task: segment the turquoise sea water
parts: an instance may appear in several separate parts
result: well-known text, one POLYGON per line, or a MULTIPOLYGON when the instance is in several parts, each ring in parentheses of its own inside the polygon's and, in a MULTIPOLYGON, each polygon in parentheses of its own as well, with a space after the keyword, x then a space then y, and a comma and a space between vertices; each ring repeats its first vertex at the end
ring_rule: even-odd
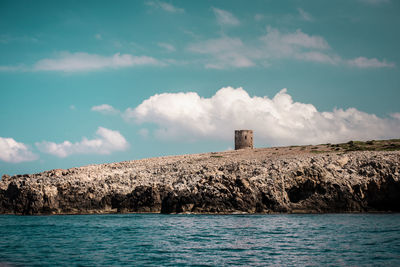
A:
POLYGON ((334 265, 357 266, 362 265, 377 266, 400 266, 400 214, 334 214, 312 215, 169 215, 147 214, 128 214, 124 215, 85 215, 63 216, 22 216, 0 215, 0 265, 22 266, 79 265, 83 266, 162 265, 280 265, 284 266, 291 265, 334 265))

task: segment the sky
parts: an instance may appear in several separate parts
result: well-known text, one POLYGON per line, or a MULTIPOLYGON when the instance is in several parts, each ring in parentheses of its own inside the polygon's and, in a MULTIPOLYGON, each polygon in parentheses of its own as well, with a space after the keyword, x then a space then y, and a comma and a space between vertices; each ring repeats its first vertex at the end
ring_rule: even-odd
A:
POLYGON ((234 129, 254 129, 255 147, 346 142, 350 140, 363 140, 400 138, 400 54, 397 50, 400 46, 400 0, 353 0, 323 1, 319 0, 187 1, 160 1, 156 0, 132 1, 0 1, 0 174, 19 174, 40 172, 45 170, 162 156, 232 150, 234 129))

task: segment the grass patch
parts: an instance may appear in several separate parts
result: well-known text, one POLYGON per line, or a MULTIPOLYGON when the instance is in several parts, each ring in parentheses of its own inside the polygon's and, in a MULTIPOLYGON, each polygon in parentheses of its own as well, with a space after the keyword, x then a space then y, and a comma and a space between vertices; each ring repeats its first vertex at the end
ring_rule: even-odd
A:
POLYGON ((350 141, 346 143, 338 144, 337 146, 341 148, 347 152, 354 151, 395 151, 400 150, 400 139, 393 139, 389 140, 370 140, 365 142, 361 141, 350 141))
POLYGON ((316 150, 312 150, 309 152, 317 154, 322 153, 326 153, 327 151, 316 150))

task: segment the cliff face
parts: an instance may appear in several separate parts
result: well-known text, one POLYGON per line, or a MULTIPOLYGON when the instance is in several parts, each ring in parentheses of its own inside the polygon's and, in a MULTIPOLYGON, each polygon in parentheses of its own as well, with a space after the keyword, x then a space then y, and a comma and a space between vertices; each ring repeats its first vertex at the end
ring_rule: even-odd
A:
POLYGON ((182 212, 205 213, 233 213, 238 212, 259 213, 282 212, 347 212, 400 211, 400 151, 386 152, 358 151, 342 153, 336 151, 313 153, 300 147, 246 150, 157 158, 117 163, 87 166, 65 170, 52 170, 37 174, 9 176, 4 175, 0 183, 0 213, 31 214, 69 214, 92 213, 135 212, 178 213, 182 212))

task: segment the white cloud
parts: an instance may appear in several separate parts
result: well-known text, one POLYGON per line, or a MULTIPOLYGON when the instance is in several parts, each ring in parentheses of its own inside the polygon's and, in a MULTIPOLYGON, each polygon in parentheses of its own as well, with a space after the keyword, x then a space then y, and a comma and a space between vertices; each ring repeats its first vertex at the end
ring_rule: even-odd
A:
POLYGON ((71 105, 69 106, 70 110, 76 110, 76 109, 75 105, 71 105))
POLYGON ((158 43, 158 46, 165 49, 166 51, 171 52, 172 52, 176 51, 175 47, 173 45, 166 43, 158 43))
POLYGON ((12 138, 6 138, 0 137, 0 160, 7 162, 14 163, 24 162, 27 161, 32 161, 38 159, 38 156, 31 151, 28 146, 22 143, 16 141, 12 138))
POLYGON ((119 110, 116 109, 110 105, 106 104, 101 104, 103 105, 94 106, 90 109, 93 111, 98 112, 104 114, 115 114, 119 113, 119 110))
POLYGON ((299 49, 319 49, 323 50, 331 48, 330 47, 326 40, 323 37, 314 35, 309 35, 301 31, 301 29, 298 29, 294 32, 282 33, 277 29, 267 26, 267 34, 261 37, 261 40, 265 43, 268 48, 279 51, 281 53, 289 53, 299 51, 299 49))
POLYGON ((99 127, 96 132, 97 138, 91 139, 87 139, 85 136, 80 142, 72 143, 69 141, 65 141, 62 143, 57 144, 57 143, 45 141, 36 143, 37 148, 41 151, 45 153, 51 154, 63 158, 75 154, 109 154, 115 151, 122 151, 126 150, 129 146, 129 144, 123 136, 117 131, 112 130, 101 127, 99 127))
POLYGON ((295 102, 284 88, 272 98, 264 97, 250 97, 246 91, 241 88, 224 87, 215 93, 211 98, 202 98, 196 92, 180 93, 167 93, 154 95, 135 108, 125 110, 125 117, 138 123, 153 123, 157 125, 156 136, 163 139, 194 140, 203 138, 208 139, 231 140, 234 129, 254 129, 257 143, 273 145, 304 144, 311 144, 331 142, 343 142, 354 139, 364 140, 369 139, 381 139, 398 137, 400 130, 400 121, 388 118, 382 118, 351 108, 346 110, 336 109, 330 112, 320 112, 311 104, 295 102))
POLYGON ((340 63, 342 60, 339 56, 322 53, 318 51, 311 51, 313 52, 309 52, 295 53, 294 56, 295 58, 301 60, 313 62, 330 64, 334 65, 340 63))
MULTIPOLYGON (((64 52, 53 58, 47 58, 40 60, 32 66, 19 65, 15 66, 0 66, 0 72, 21 71, 49 71, 74 72, 93 71, 103 69, 113 69, 149 65, 157 66, 197 64, 201 63, 207 68, 217 69, 244 68, 256 66, 269 66, 278 59, 284 59, 304 61, 341 66, 346 65, 361 68, 372 68, 395 67, 395 63, 380 60, 375 58, 360 57, 353 59, 345 59, 335 53, 325 39, 321 36, 304 33, 301 29, 290 32, 283 32, 275 28, 268 26, 264 35, 255 40, 246 40, 246 44, 239 38, 224 36, 220 38, 204 40, 191 43, 186 48, 191 52, 203 55, 202 58, 189 61, 179 61, 173 58, 160 60, 151 57, 117 53, 112 56, 104 56, 82 52, 74 53, 64 52)), ((159 46, 171 52, 176 50, 173 45, 166 43, 158 43, 159 46)))
POLYGON ((213 8, 213 11, 217 19, 218 24, 223 25, 227 25, 236 26, 240 24, 240 21, 231 13, 225 10, 219 9, 217 8, 213 8))
POLYGON ((98 40, 102 40, 102 35, 98 33, 99 34, 95 34, 95 38, 98 40))
POLYGON ((247 67, 254 66, 255 64, 252 59, 252 54, 239 38, 234 38, 224 37, 217 39, 211 39, 206 41, 195 43, 189 45, 188 49, 193 52, 209 55, 211 57, 206 61, 205 66, 207 68, 222 69, 232 67, 238 68, 243 67, 247 67))
POLYGON ((347 61, 349 65, 361 68, 378 68, 391 67, 395 67, 395 64, 390 62, 386 62, 386 60, 380 61, 378 59, 374 58, 370 58, 360 57, 350 60, 347 61))
POLYGON ((301 18, 306 21, 313 21, 313 17, 308 13, 301 8, 298 8, 298 11, 301 18))
POLYGON ((184 10, 185 9, 176 7, 171 4, 165 2, 159 1, 147 1, 146 4, 147 5, 152 7, 161 9, 167 12, 174 13, 184 13, 184 10))
POLYGON ((75 53, 63 52, 57 58, 43 59, 36 63, 33 68, 34 71, 59 71, 66 72, 89 71, 97 70, 107 68, 115 68, 130 67, 144 65, 161 65, 165 64, 154 58, 145 56, 133 56, 129 54, 123 54, 117 53, 112 56, 108 57, 95 54, 90 54, 82 52, 75 53))
POLYGON ((188 50, 196 53, 208 55, 209 57, 205 62, 205 67, 219 69, 251 67, 260 64, 265 64, 266 60, 281 58, 285 58, 331 64, 336 64, 341 59, 336 55, 325 52, 331 48, 326 40, 319 36, 315 36, 304 33, 299 29, 294 32, 282 33, 278 30, 271 27, 267 27, 267 34, 261 37, 258 43, 250 45, 243 43, 241 39, 237 38, 224 37, 217 39, 212 39, 200 42, 189 44, 188 50))
POLYGON ((231 38, 226 36, 216 39, 211 39, 190 44, 189 43, 188 50, 195 53, 202 54, 207 56, 203 62, 206 68, 222 69, 233 68, 241 68, 250 67, 258 65, 269 66, 273 60, 280 59, 291 59, 333 65, 348 65, 360 68, 372 68, 395 67, 394 63, 379 60, 375 58, 370 59, 363 57, 347 60, 334 53, 328 43, 323 37, 316 35, 310 35, 299 29, 293 32, 282 32, 275 28, 268 26, 266 34, 260 37, 257 42, 243 43, 241 39, 237 38, 231 38))

